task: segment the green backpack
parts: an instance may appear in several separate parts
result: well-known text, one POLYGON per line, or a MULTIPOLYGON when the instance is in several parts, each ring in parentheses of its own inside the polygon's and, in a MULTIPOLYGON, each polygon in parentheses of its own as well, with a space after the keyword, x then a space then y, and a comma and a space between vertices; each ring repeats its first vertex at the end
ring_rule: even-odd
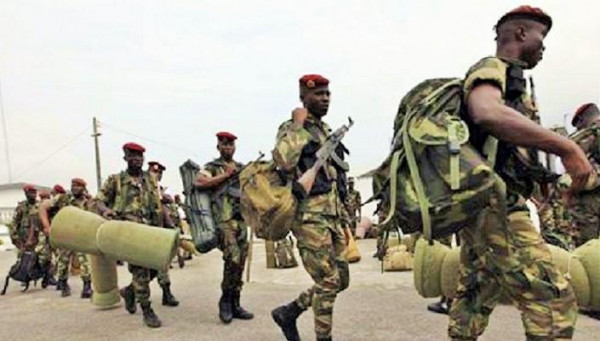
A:
MULTIPOLYGON (((504 184, 493 170, 493 163, 488 161, 469 144, 469 128, 460 116, 463 109, 462 96, 462 83, 460 79, 441 78, 427 80, 414 87, 402 100, 394 124, 394 138, 391 153, 379 168, 373 172, 373 192, 387 214, 381 225, 390 230, 401 228, 404 233, 422 232, 427 241, 454 233, 474 222, 479 212, 488 206, 490 197, 495 191, 500 193, 498 200, 504 200, 504 184)), ((486 143, 486 149, 489 161, 494 161, 497 140, 490 138, 486 143)))

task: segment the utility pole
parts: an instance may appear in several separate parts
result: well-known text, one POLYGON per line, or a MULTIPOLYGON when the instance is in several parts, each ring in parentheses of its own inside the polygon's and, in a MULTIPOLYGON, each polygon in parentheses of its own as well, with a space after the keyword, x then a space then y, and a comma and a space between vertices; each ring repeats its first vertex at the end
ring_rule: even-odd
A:
POLYGON ((100 156, 99 145, 98 137, 102 135, 98 131, 99 126, 98 122, 95 116, 93 119, 93 134, 91 135, 94 139, 95 150, 96 172, 97 187, 97 191, 99 191, 102 185, 101 170, 100 156))
POLYGON ((0 113, 2 122, 4 141, 5 151, 6 163, 7 167, 8 183, 12 183, 12 177, 10 157, 8 140, 8 136, 5 117, 3 101, 2 97, 2 93, 1 84, 0 86, 0 113))

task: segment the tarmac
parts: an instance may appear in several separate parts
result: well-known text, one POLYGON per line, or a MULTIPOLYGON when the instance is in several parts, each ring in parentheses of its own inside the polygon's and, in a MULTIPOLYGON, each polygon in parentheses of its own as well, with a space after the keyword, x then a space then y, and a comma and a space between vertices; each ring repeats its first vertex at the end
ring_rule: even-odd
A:
MULTIPOLYGON (((285 340, 271 318, 270 312, 274 307, 287 303, 312 284, 311 279, 301 266, 290 269, 267 269, 264 244, 258 240, 253 247, 254 255, 251 270, 251 281, 245 284, 241 304, 256 315, 251 321, 234 320, 229 326, 220 322, 217 309, 222 275, 221 253, 217 250, 194 258, 181 269, 175 264, 170 273, 173 293, 181 302, 177 308, 161 306, 161 291, 155 280, 151 285, 153 306, 164 325, 158 329, 144 327, 140 308, 134 316, 124 310, 122 303, 110 310, 101 310, 79 297, 82 284, 78 277, 72 275, 69 281, 73 295, 63 299, 53 286, 47 289, 32 286, 23 294, 19 283, 11 281, 6 296, 0 296, 0 340, 55 340, 59 341, 84 340, 106 341, 191 340, 234 340, 238 341, 265 340, 285 340)), ((436 299, 422 299, 414 289, 412 272, 381 272, 381 263, 372 257, 375 247, 375 240, 359 240, 362 257, 361 261, 350 265, 351 275, 351 286, 339 295, 335 306, 333 340, 386 340, 446 340, 447 316, 428 312, 425 307, 436 299)), ((489 341, 525 340, 519 310, 510 306, 498 306, 492 315, 489 326, 480 340, 489 341)), ((599 321, 580 314, 574 340, 598 340, 599 321)), ((306 311, 297 322, 303 340, 314 340, 312 311, 306 311)), ((14 252, 0 252, 0 273, 6 273, 15 260, 14 252)), ((125 266, 118 268, 119 285, 127 285, 131 278, 125 266)))

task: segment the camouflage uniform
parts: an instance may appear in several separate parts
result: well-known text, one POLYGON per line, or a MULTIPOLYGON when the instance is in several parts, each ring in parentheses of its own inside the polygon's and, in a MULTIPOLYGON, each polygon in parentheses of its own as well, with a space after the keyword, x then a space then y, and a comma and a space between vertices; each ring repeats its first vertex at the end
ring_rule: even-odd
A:
MULTIPOLYGON (((162 213, 158 186, 154 177, 145 172, 141 175, 139 183, 135 183, 130 175, 124 171, 120 173, 111 175, 104 183, 97 196, 97 200, 116 213, 116 219, 135 222, 153 226, 163 226, 162 213)), ((137 302, 144 305, 149 304, 150 292, 149 284, 152 279, 157 276, 157 271, 132 264, 128 264, 128 269, 132 275, 132 286, 135 294, 135 298, 137 302)), ((163 282, 168 279, 168 275, 162 278, 163 282)))
MULTIPOLYGON (((90 272, 90 265, 86 254, 65 249, 58 250, 57 273, 59 281, 68 279, 68 274, 71 257, 76 257, 80 265, 80 273, 82 281, 89 281, 91 277, 90 272)), ((91 210, 91 203, 84 194, 80 199, 75 198, 71 193, 56 196, 52 199, 48 210, 54 213, 67 206, 74 206, 84 210, 91 210)))
POLYGON ((350 228, 354 236, 357 224, 357 221, 361 218, 357 214, 359 211, 360 206, 362 201, 361 200, 360 192, 354 189, 348 191, 348 196, 346 201, 346 205, 348 212, 350 223, 350 228))
MULTIPOLYGON (((213 195, 213 204, 212 206, 213 216, 220 227, 221 233, 219 237, 219 247, 223 254, 224 267, 223 270, 223 278, 221 286, 223 292, 231 292, 238 293, 242 290, 243 282, 242 277, 248 251, 247 227, 242 218, 239 209, 239 196, 227 189, 220 194, 213 195)), ((207 175, 213 177, 224 173, 227 162, 221 158, 219 158, 206 164, 203 171, 207 175)), ((244 166, 240 163, 235 162, 236 171, 238 171, 244 166)), ((215 193, 220 192, 217 188, 215 193)))
MULTIPOLYGON (((575 224, 576 230, 573 237, 576 248, 577 247, 586 243, 588 241, 600 237, 600 186, 594 189, 580 192, 574 196, 570 212, 575 224)), ((600 174, 600 126, 594 124, 586 129, 590 134, 589 141, 583 140, 578 142, 589 156, 590 161, 597 173, 600 174)))
POLYGON ((559 191, 558 186, 555 186, 554 190, 549 200, 538 209, 538 213, 540 221, 542 238, 548 243, 560 247, 566 250, 571 250, 573 243, 570 231, 572 230, 571 215, 559 191))
MULTIPOLYGON (((490 315, 504 291, 522 312, 522 318, 528 340, 571 339, 577 314, 577 306, 573 290, 568 282, 552 263, 550 251, 531 221, 524 199, 530 196, 533 185, 532 175, 524 171, 516 154, 528 152, 522 149, 501 141, 498 146, 495 169, 507 184, 507 225, 500 211, 498 197, 493 199, 476 224, 467 227, 460 231, 461 249, 460 279, 457 296, 450 310, 449 336, 454 340, 475 340, 484 332, 490 315)), ((496 85, 502 92, 505 103, 532 119, 536 111, 524 89, 525 80, 522 76, 522 68, 517 62, 491 57, 480 61, 469 70, 464 82, 465 101, 471 91, 480 81, 496 85), (522 90, 517 93, 518 97, 510 98, 509 93, 514 95, 515 79, 522 90)), ((483 131, 472 123, 469 117, 464 118, 470 124, 471 142, 473 146, 481 151, 487 137, 483 131)), ((534 153, 527 153, 531 158, 534 153)))
MULTIPOLYGON (((346 248, 345 237, 340 222, 343 206, 336 186, 337 169, 329 162, 320 172, 323 176, 327 176, 331 187, 329 191, 319 194, 314 194, 314 187, 307 199, 300 203, 297 218, 292 230, 297 240, 297 245, 305 268, 314 281, 314 285, 303 293, 296 299, 296 303, 303 311, 312 306, 314 314, 314 322, 317 338, 326 339, 331 336, 334 303, 338 293, 348 287, 349 283, 348 265, 343 252, 346 248)), ((280 169, 288 170, 289 179, 292 180, 303 171, 300 167, 301 160, 306 147, 310 142, 323 143, 331 130, 327 124, 314 118, 310 113, 303 127, 298 127, 291 121, 287 121, 280 126, 278 133, 276 146, 274 152, 274 159, 280 169)))
POLYGON ((13 216, 13 221, 10 236, 13 243, 18 247, 19 251, 17 257, 20 258, 23 252, 27 250, 33 250, 37 255, 39 263, 43 269, 49 270, 52 266, 52 255, 49 243, 48 237, 43 233, 39 219, 39 202, 32 204, 26 201, 23 201, 18 203, 13 216), (30 228, 33 229, 30 235, 30 228))

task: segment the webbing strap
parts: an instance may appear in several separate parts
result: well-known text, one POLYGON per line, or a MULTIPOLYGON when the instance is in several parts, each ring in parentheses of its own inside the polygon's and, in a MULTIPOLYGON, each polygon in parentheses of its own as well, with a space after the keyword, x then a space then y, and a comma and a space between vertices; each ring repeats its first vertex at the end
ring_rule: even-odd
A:
POLYGON ((405 151, 405 155, 407 163, 408 164, 411 177, 415 190, 420 209, 423 227, 423 233, 426 240, 431 241, 432 239, 432 233, 431 218, 429 212, 429 204, 425 194, 424 187, 420 176, 419 171, 408 132, 408 121, 412 120, 412 115, 403 122, 403 144, 405 151))
POLYGON ((497 150, 498 148, 498 139, 492 136, 488 136, 488 137, 485 142, 483 148, 483 153, 486 155, 488 164, 489 164, 492 169, 492 171, 495 167, 497 150))
POLYGON ((397 189, 397 174, 399 163, 400 156, 402 152, 399 150, 393 153, 390 168, 390 201, 390 205, 387 217, 380 225, 385 225, 391 220, 395 213, 397 189))
POLYGON ((450 123, 447 128, 448 132, 448 142, 450 169, 450 186, 452 190, 456 190, 460 189, 460 145, 458 140, 457 129, 457 124, 450 123))

